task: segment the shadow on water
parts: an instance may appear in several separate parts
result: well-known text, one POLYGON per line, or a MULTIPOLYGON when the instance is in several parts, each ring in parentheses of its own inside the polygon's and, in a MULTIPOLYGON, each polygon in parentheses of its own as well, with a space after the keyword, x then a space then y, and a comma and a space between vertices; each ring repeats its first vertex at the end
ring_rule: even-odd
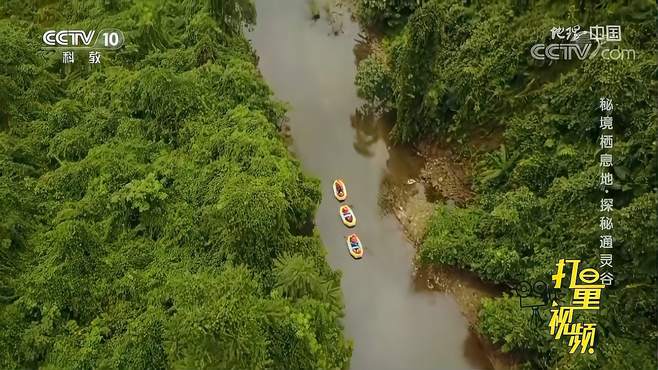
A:
POLYGON ((307 172, 321 180, 323 199, 318 209, 315 222, 328 253, 327 258, 333 267, 342 271, 342 288, 345 304, 344 324, 347 337, 354 341, 351 369, 401 370, 448 369, 487 369, 486 357, 473 336, 454 296, 448 293, 417 289, 413 263, 414 247, 406 238, 400 225, 381 202, 382 194, 403 194, 411 189, 407 182, 418 177, 424 162, 409 148, 392 146, 388 137, 394 117, 390 115, 376 115, 363 108, 364 102, 357 97, 354 84, 356 61, 368 47, 361 42, 361 31, 345 9, 336 13, 342 16, 341 31, 337 36, 323 15, 316 22, 312 19, 306 0, 255 0, 258 16, 256 28, 248 35, 259 57, 259 68, 279 99, 290 103, 289 120, 291 149, 299 159, 307 172), (338 204, 332 195, 331 181, 339 177, 345 179, 351 204, 357 216, 358 223, 354 230, 364 243, 365 256, 359 261, 352 260, 344 246, 344 236, 349 231, 338 221, 338 204))
POLYGON ((355 137, 353 145, 354 150, 360 155, 368 157, 372 157, 374 154, 372 150, 372 146, 386 137, 386 134, 381 132, 380 127, 381 123, 376 115, 372 112, 368 112, 366 108, 361 107, 357 109, 351 117, 350 116, 351 125, 355 130, 355 137))

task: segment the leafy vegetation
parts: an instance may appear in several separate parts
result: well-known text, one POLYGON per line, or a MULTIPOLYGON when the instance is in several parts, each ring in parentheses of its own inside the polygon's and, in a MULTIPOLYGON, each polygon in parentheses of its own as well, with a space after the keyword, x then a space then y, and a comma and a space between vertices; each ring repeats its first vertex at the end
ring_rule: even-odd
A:
MULTIPOLYGON (((535 329, 512 297, 484 301, 478 329, 505 350, 523 354, 530 367, 548 369, 656 369, 655 343, 658 333, 656 322, 656 188, 656 117, 655 50, 656 3, 645 1, 532 2, 514 1, 469 2, 428 0, 410 15, 404 29, 382 40, 385 56, 375 54, 361 63, 356 81, 362 95, 372 103, 397 111, 397 121, 393 136, 400 142, 412 142, 428 136, 448 140, 462 139, 475 130, 502 131, 504 144, 497 150, 480 157, 473 179, 479 196, 463 208, 438 207, 417 256, 422 264, 451 264, 476 272, 481 278, 509 285, 521 280, 549 281, 559 258, 581 258, 588 265, 598 267, 600 199, 599 137, 600 97, 610 97, 614 103, 614 186, 608 196, 614 198, 614 286, 606 289, 601 314, 591 321, 598 323, 600 340, 596 355, 567 355, 566 344, 548 337, 548 328, 535 329), (530 46, 549 40, 551 27, 578 25, 585 29, 591 25, 619 24, 623 25, 621 48, 635 50, 637 59, 607 60, 597 57, 579 61, 538 62, 530 57, 530 46)), ((376 10, 376 14, 360 13, 374 22, 399 9, 385 1, 360 1, 362 7, 376 10)))
POLYGON ((401 25, 410 14, 424 2, 424 0, 360 0, 356 2, 357 7, 356 10, 357 15, 362 23, 369 26, 380 26, 395 27, 401 25))
POLYGON ((243 26, 254 21, 255 11, 250 1, 156 1, 90 0, 30 2, 11 0, 0 4, 0 48, 4 51, 0 69, 0 226, 0 368, 90 369, 101 368, 328 369, 347 368, 352 346, 343 338, 341 321, 343 305, 339 288, 340 276, 328 267, 319 237, 307 232, 320 198, 317 180, 304 176, 297 161, 291 158, 276 128, 286 113, 260 77, 251 48, 242 35, 243 26), (39 50, 44 29, 98 29, 116 27, 126 34, 127 45, 118 52, 103 52, 100 66, 86 64, 87 54, 77 50, 74 65, 62 65, 61 54, 39 50))

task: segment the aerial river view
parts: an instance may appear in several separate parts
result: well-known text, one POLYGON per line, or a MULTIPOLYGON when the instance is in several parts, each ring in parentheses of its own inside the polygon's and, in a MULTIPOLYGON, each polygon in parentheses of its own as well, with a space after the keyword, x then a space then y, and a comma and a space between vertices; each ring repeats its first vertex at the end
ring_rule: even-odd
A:
POLYGON ((38 1, 0 0, 0 199, 0 370, 42 369, 413 370, 658 370, 657 237, 657 116, 656 1, 303 0, 47 0, 38 1))
POLYGON ((394 216, 383 211, 378 198, 384 182, 403 184, 418 171, 418 159, 404 148, 390 148, 387 138, 389 124, 382 120, 372 120, 358 112, 364 102, 355 94, 356 57, 361 30, 344 8, 338 16, 342 21, 337 35, 325 18, 313 21, 306 0, 257 0, 257 25, 248 35, 259 57, 259 67, 277 98, 290 104, 288 116, 292 139, 291 149, 309 173, 322 181, 323 199, 316 216, 316 224, 328 252, 331 265, 342 272, 342 286, 346 308, 344 322, 348 338, 354 341, 351 369, 486 369, 491 367, 479 342, 471 331, 452 295, 430 291, 415 280, 413 261, 414 249, 394 216), (360 260, 352 259, 345 248, 345 235, 349 233, 338 218, 338 203, 332 195, 331 185, 334 178, 344 178, 349 196, 347 203, 353 207, 358 223, 355 229, 364 244, 365 256, 360 260))

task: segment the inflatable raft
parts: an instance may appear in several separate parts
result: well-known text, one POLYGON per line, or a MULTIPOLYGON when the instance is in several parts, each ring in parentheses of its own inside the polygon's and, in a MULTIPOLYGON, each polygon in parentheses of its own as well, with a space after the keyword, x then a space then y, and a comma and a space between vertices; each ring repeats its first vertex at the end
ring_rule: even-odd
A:
POLYGON ((356 259, 360 259, 363 256, 364 252, 361 241, 360 240, 356 234, 352 234, 348 236, 347 235, 346 241, 348 249, 349 252, 352 257, 356 259))
POLYGON ((356 219, 354 213, 351 208, 347 205, 343 205, 339 207, 339 211, 340 217, 345 226, 350 227, 354 227, 356 224, 356 219))
POLYGON ((335 198, 339 201, 343 201, 347 198, 347 194, 345 184, 343 180, 342 179, 338 179, 333 182, 333 186, 332 186, 335 198))

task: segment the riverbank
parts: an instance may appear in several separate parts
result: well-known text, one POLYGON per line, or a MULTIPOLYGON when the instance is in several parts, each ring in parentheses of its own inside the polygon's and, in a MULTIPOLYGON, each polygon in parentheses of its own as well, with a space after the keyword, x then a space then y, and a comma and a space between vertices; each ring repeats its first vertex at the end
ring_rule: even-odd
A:
MULTIPOLYGON (((466 143, 432 139, 401 146, 404 150, 412 153, 418 159, 414 176, 409 178, 400 186, 388 188, 380 197, 385 209, 394 215, 401 226, 407 239, 412 243, 416 251, 422 246, 429 224, 437 206, 442 204, 448 207, 464 207, 477 196, 472 185, 472 176, 475 164, 481 156, 497 149, 503 141, 501 128, 487 131, 480 129, 472 132, 465 139, 466 143)), ((453 297, 457 301, 460 311, 467 321, 471 332, 477 340, 477 345, 487 358, 494 370, 516 370, 522 361, 514 354, 502 352, 500 346, 494 344, 484 335, 477 330, 483 298, 501 297, 505 287, 484 281, 474 273, 446 265, 422 266, 414 257, 414 277, 418 289, 447 294, 453 297)), ((358 53, 358 62, 373 54, 378 54, 380 58, 388 58, 381 45, 382 34, 370 27, 361 37, 358 53)), ((369 103, 367 107, 389 117, 387 121, 395 122, 395 114, 384 106, 372 107, 369 103)))
MULTIPOLYGON (((469 202, 476 195, 471 188, 472 161, 462 153, 458 154, 448 143, 424 142, 413 149, 423 163, 417 177, 409 179, 405 184, 406 189, 387 196, 389 208, 401 225, 407 238, 418 249, 423 241, 428 224, 438 204, 442 203, 450 207, 459 207, 469 202)), ((482 298, 500 297, 505 288, 483 281, 473 273, 449 266, 421 266, 415 262, 414 273, 418 288, 451 295, 457 302, 461 312, 469 323, 470 330, 477 336, 480 345, 495 370, 517 369, 518 362, 513 355, 501 352, 499 347, 493 344, 476 330, 482 298)), ((481 137, 474 138, 468 147, 480 152, 489 150, 500 137, 495 135, 485 139, 481 137)))
MULTIPOLYGON (((379 195, 379 203, 385 211, 393 214, 402 227, 405 235, 417 251, 423 241, 427 227, 438 204, 442 203, 450 207, 464 206, 476 196, 472 186, 472 177, 473 167, 478 157, 499 147, 502 141, 502 132, 498 130, 489 131, 475 130, 465 139, 465 143, 454 143, 438 140, 426 140, 414 145, 396 145, 388 140, 389 152, 398 151, 405 152, 410 158, 409 178, 385 183, 379 195)), ((501 296, 504 288, 483 281, 473 273, 449 266, 420 266, 414 259, 414 278, 417 289, 447 294, 451 296, 457 301, 460 311, 467 321, 471 332, 477 339, 477 347, 484 352, 492 367, 497 370, 517 368, 518 362, 513 355, 501 352, 499 346, 494 345, 476 329, 482 299, 501 296)), ((360 35, 358 47, 354 49, 358 63, 374 53, 384 54, 380 44, 381 36, 375 29, 369 29, 360 35)), ((387 112, 385 108, 366 105, 362 110, 373 116, 381 116, 388 136, 396 115, 391 112, 387 112)))

